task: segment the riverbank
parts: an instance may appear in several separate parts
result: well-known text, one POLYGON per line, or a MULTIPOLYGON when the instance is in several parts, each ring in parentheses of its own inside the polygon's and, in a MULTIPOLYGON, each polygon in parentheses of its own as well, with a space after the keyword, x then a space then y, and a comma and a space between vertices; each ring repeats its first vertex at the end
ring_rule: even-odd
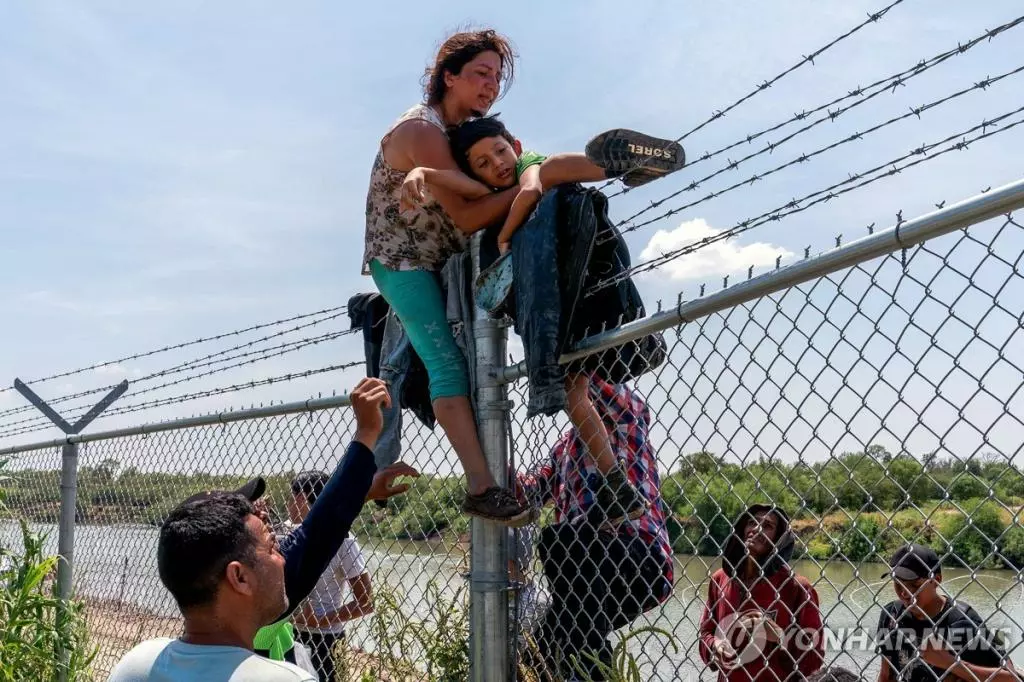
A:
MULTIPOLYGON (((952 566, 975 566, 995 569, 1024 567, 1024 528, 1021 523, 1024 508, 983 499, 975 499, 959 502, 933 502, 920 507, 891 512, 838 509, 820 517, 798 513, 791 524, 798 538, 795 558, 809 558, 819 561, 884 562, 898 546, 907 541, 921 542, 948 556, 947 563, 952 566)), ((421 500, 417 503, 382 509, 367 504, 353 528, 354 533, 366 542, 399 540, 419 543, 469 547, 468 523, 454 502, 434 497, 421 500)), ((669 519, 670 542, 676 555, 714 557, 731 530, 731 517, 718 510, 712 515, 700 507, 688 516, 672 515, 669 519)), ((96 505, 81 526, 96 527, 156 527, 119 507, 96 505)), ((57 512, 48 504, 26 505, 12 511, 32 521, 44 523, 57 512)), ((542 525, 552 520, 548 508, 541 520, 542 525)))
MULTIPOLYGON (((345 656, 354 672, 348 679, 358 682, 365 671, 374 674, 367 679, 418 682, 422 679, 400 662, 412 659, 424 666, 463 659, 464 611, 453 606, 465 602, 465 584, 459 551, 446 554, 443 547, 420 542, 387 543, 386 549, 369 542, 364 547, 378 602, 378 612, 352 627, 345 656), (391 641, 394 652, 405 657, 397 660, 372 654, 381 640, 391 641)), ((828 626, 838 632, 874 626, 880 606, 895 597, 884 564, 795 561, 792 568, 815 583, 828 626)), ((150 637, 175 637, 180 631, 180 618, 132 609, 104 600, 87 601, 88 627, 102 654, 92 668, 99 680, 134 643, 150 637)), ((1024 621, 1024 595, 1016 572, 950 568, 944 572, 944 589, 975 607, 995 627, 1016 627, 1024 621)), ((636 624, 652 625, 673 633, 681 643, 694 642, 698 636, 697 628, 706 595, 707 579, 718 563, 697 557, 677 556, 676 583, 672 598, 636 624)), ((667 650, 648 651, 652 643, 631 643, 630 651, 665 680, 700 674, 701 666, 691 649, 667 650)), ((156 579, 155 566, 145 565, 142 572, 130 579, 129 599, 144 599, 158 612, 167 595, 156 579)), ((82 556, 80 576, 94 575, 95 580, 83 585, 83 595, 90 589, 117 593, 104 587, 117 583, 117 574, 103 573, 87 553, 82 556)), ((832 652, 850 658, 850 667, 866 669, 865 680, 878 675, 872 651, 852 647, 832 652)), ((138 539, 119 534, 118 539, 134 548, 138 539)), ((106 543, 104 554, 121 554, 121 550, 106 543)), ((111 567, 119 571, 120 562, 114 561, 111 567)))

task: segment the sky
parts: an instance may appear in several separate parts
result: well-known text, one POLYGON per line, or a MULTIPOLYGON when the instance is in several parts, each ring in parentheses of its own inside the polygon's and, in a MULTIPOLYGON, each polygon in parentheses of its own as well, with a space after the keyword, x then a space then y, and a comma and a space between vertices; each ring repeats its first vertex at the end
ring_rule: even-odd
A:
MULTIPOLYGON (((6 2, 0 8, 0 310, 0 383, 25 380, 344 304, 353 293, 374 290, 370 279, 359 275, 366 187, 380 137, 394 118, 421 98, 420 77, 441 38, 462 25, 490 25, 511 36, 520 56, 514 83, 494 109, 526 147, 547 153, 581 150, 592 135, 617 126, 677 138, 885 5, 883 1, 740 3, 646 2, 631 7, 604 1, 493 5, 302 2, 287 6, 266 2, 41 2, 6 2)), ((833 247, 895 222, 1020 178, 1023 126, 636 277, 649 309, 710 290, 771 268, 833 247)), ((874 23, 683 141, 691 160, 960 44, 1021 14, 1015 0, 968 4, 952 0, 906 0, 874 23)), ((635 263, 704 237, 1020 106, 1021 75, 994 84, 627 234, 635 263)), ((781 146, 663 204, 674 208, 1022 64, 1020 26, 781 146)), ((267 335, 278 335, 231 354, 347 329, 347 317, 339 315, 285 334, 313 317, 35 385, 47 400, 148 374, 267 335)), ((353 334, 133 398, 125 404, 361 360, 361 340, 353 334)), ((264 402, 296 400, 351 388, 362 372, 358 368, 101 420, 104 428, 264 402)), ((619 221, 764 145, 753 142, 611 201, 611 216, 619 221)), ((691 417, 689 423, 682 448, 709 442, 691 417)), ((871 329, 886 309, 881 305, 845 329, 871 329)), ((0 439, 5 444, 59 435, 52 429, 0 439)), ((998 291, 1002 270, 978 281, 983 295, 998 291)), ((20 395, 0 392, 0 412, 25 405, 20 395)), ((819 291, 795 297, 829 306, 819 291)), ((694 354, 680 347, 672 371, 694 354)), ((1020 249, 1019 235, 1007 234, 1007 248, 1020 249)), ((31 415, 0 415, 0 426, 31 415)), ((1004 324, 993 337, 1012 337, 1004 324)), ((927 334, 915 348, 925 353, 927 334)))

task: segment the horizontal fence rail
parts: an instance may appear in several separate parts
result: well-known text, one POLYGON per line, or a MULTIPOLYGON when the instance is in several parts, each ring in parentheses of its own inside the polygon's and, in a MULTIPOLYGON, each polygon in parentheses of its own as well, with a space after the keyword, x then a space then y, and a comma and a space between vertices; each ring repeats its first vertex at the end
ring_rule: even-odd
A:
POLYGON ((63 438, 0 449, 0 456, 11 455, 60 446, 65 444, 86 443, 131 436, 143 436, 155 433, 257 419, 303 413, 350 406, 351 400, 348 395, 342 395, 247 409, 224 412, 139 425, 139 426, 98 432, 90 434, 80 434, 70 435, 63 438))

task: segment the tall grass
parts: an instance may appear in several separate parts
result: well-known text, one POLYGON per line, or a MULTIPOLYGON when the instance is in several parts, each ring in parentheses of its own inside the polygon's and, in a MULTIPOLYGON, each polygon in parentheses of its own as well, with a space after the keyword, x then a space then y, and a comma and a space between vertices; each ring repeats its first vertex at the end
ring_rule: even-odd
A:
MULTIPOLYGON (((452 594, 440 588, 432 580, 427 586, 423 601, 429 605, 429 612, 422 617, 414 617, 398 592, 385 588, 374 593, 375 607, 370 629, 375 646, 373 655, 344 648, 337 653, 338 679, 359 682, 463 682, 469 678, 470 653, 469 648, 469 621, 464 588, 452 594)), ((656 635, 666 638, 671 647, 678 651, 677 642, 671 634, 659 628, 648 626, 638 628, 620 636, 612 655, 611 665, 601 663, 594 655, 590 657, 608 682, 640 682, 646 679, 635 656, 628 651, 630 641, 645 635, 656 635)), ((539 652, 531 637, 527 636, 527 647, 535 655, 526 657, 531 663, 521 662, 518 668, 518 678, 526 682, 562 682, 562 677, 548 669, 533 667, 541 663, 539 652)), ((579 660, 574 657, 571 663, 577 673, 573 679, 592 682, 579 660)))
POLYGON ((422 617, 411 615, 409 606, 397 591, 385 588, 374 592, 374 609, 370 629, 376 651, 371 655, 360 655, 349 649, 344 650, 338 663, 339 679, 354 680, 361 682, 462 682, 469 677, 469 635, 468 614, 464 589, 460 589, 450 596, 432 580, 427 586, 422 602, 429 605, 429 612, 422 617))
MULTIPOLYGON (((67 653, 66 679, 73 682, 93 680, 88 670, 95 653, 89 646, 85 621, 80 603, 73 601, 65 607, 55 595, 52 577, 56 571, 57 557, 46 555, 43 548, 45 537, 32 532, 23 520, 19 520, 21 544, 17 549, 0 544, 0 682, 35 682, 57 680, 62 671, 58 651, 67 653)), ((5 484, 10 479, 2 474, 7 462, 0 461, 0 517, 7 517, 3 494, 5 484)))

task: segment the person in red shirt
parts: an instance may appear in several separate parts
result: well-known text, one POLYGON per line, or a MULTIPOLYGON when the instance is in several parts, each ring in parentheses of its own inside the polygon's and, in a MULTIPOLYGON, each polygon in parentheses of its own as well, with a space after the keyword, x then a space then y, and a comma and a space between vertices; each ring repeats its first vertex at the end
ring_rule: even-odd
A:
POLYGON ((740 515, 723 549, 722 566, 711 577, 700 625, 699 653, 708 666, 719 671, 719 682, 793 682, 804 679, 821 669, 823 662, 822 620, 817 592, 806 578, 795 573, 788 564, 796 542, 786 512, 772 505, 754 504, 740 515))

